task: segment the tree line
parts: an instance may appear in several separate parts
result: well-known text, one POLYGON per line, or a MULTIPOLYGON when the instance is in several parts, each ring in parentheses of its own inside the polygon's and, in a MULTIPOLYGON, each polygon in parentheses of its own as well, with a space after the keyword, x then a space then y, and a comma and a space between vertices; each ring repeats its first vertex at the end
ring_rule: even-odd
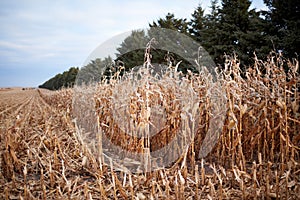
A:
MULTIPOLYGON (((189 20, 186 18, 177 18, 173 13, 169 13, 164 17, 157 20, 149 24, 149 28, 164 28, 173 30, 184 34, 198 42, 209 54, 216 64, 222 66, 225 59, 225 54, 235 54, 240 61, 242 70, 253 64, 254 60, 254 54, 260 59, 265 59, 269 54, 271 50, 281 54, 288 59, 298 58, 300 51, 300 33, 299 29, 300 25, 300 0, 288 0, 284 1, 274 0, 264 0, 264 4, 269 8, 266 11, 262 10, 250 9, 251 4, 251 0, 212 0, 209 13, 205 15, 205 11, 200 4, 196 7, 189 20)), ((128 37, 123 41, 117 51, 115 61, 111 58, 97 59, 82 68, 84 77, 79 77, 86 82, 91 81, 100 81, 102 77, 96 75, 100 74, 110 78, 115 71, 121 67, 124 71, 129 70, 135 66, 141 65, 144 59, 144 49, 140 49, 141 46, 145 47, 151 38, 151 32, 147 34, 142 30, 136 30, 128 37), (137 49, 133 51, 127 51, 131 49, 137 49)), ((168 64, 172 59, 173 64, 183 59, 179 56, 170 54, 171 53, 163 50, 158 50, 153 52, 153 58, 155 62, 168 64)), ((57 75, 45 83, 52 85, 54 89, 73 85, 62 81, 67 80, 60 77, 64 75, 57 75), (56 80, 61 84, 55 83, 56 80)), ((182 71, 187 71, 189 69, 189 63, 185 63, 180 65, 182 71)))
POLYGON ((73 87, 75 83, 75 82, 79 69, 78 67, 72 67, 68 70, 63 72, 62 74, 60 73, 51 78, 42 84, 37 87, 42 88, 43 88, 51 90, 57 90, 63 88, 73 87))

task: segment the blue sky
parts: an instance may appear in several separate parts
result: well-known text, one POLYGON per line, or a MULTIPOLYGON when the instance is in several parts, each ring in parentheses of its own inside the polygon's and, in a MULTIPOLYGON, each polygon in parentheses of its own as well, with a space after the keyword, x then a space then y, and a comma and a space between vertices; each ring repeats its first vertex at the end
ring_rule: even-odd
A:
MULTIPOLYGON (((200 2, 202 7, 208 9, 211 1, 174 0, 170 1, 158 0, 145 1, 143 0, 77 0, 0 0, 0 87, 7 87, 20 86, 27 87, 31 86, 35 87, 57 74, 62 72, 73 66, 81 67, 89 55, 97 46, 114 36, 134 29, 147 28, 148 24, 156 20, 160 17, 164 17, 169 12, 174 13, 176 17, 188 18, 200 2)), ((264 9, 263 0, 254 0, 252 6, 260 9, 264 9)))

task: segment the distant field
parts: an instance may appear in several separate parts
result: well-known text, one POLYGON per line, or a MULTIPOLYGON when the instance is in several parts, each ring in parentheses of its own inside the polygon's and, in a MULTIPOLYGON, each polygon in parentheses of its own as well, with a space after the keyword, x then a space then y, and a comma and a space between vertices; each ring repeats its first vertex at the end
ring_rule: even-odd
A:
MULTIPOLYGON (((247 71, 246 79, 241 77, 236 60, 232 59, 227 64, 227 69, 219 79, 223 85, 227 99, 227 111, 224 127, 217 143, 210 154, 203 159, 198 159, 198 153, 208 126, 210 100, 204 101, 200 104, 201 108, 199 129, 196 133, 194 141, 186 154, 182 155, 173 165, 168 168, 146 173, 128 173, 112 170, 109 163, 103 163, 101 156, 97 157, 89 152, 79 136, 72 117, 72 107, 73 89, 65 89, 56 92, 38 89, 22 90, 22 88, 0 88, 0 199, 277 199, 298 199, 300 192, 300 112, 299 108, 300 94, 299 88, 300 83, 298 63, 289 63, 291 72, 287 73, 275 62, 259 62, 247 71)), ((101 125, 102 133, 108 135, 125 149, 135 147, 144 149, 143 143, 136 142, 127 147, 121 132, 108 115, 111 104, 103 100, 111 98, 109 91, 113 86, 105 85, 100 87, 95 97, 98 108, 97 116, 101 125)), ((190 78, 197 83, 194 90, 202 94, 206 94, 206 88, 201 86, 203 80, 190 78)), ((166 137, 176 133, 177 128, 167 129, 165 133, 166 137)), ((168 98, 173 91, 162 90, 168 98)), ((167 99, 165 105, 175 106, 167 99)), ((175 128, 176 122, 170 120, 170 124, 175 128)))
POLYGON ((0 88, 0 92, 9 91, 16 90, 17 91, 22 89, 23 88, 15 87, 10 88, 12 87, 6 87, 4 88, 0 88))

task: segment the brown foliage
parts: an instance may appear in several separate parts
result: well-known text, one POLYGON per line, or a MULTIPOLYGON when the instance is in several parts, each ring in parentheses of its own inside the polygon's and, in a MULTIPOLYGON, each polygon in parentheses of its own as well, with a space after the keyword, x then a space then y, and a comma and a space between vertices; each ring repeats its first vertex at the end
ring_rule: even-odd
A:
MULTIPOLYGON (((300 174, 299 157, 300 135, 299 86, 300 82, 298 61, 291 62, 285 61, 280 57, 274 56, 265 62, 256 59, 255 65, 249 68, 243 79, 236 58, 228 58, 225 67, 218 80, 225 90, 227 98, 227 110, 225 122, 217 144, 205 159, 196 159, 208 127, 209 113, 211 99, 205 98, 209 82, 198 77, 190 78, 200 98, 199 109, 199 123, 198 130, 188 152, 182 155, 171 167, 148 173, 132 174, 113 170, 112 163, 104 163, 102 158, 94 155, 80 137, 79 130, 71 119, 73 93, 71 89, 52 92, 43 90, 9 91, 0 91, 0 151, 1 155, 0 172, 0 199, 84 199, 151 199, 273 199, 278 198, 297 199, 300 192, 300 174), (284 70, 284 64, 288 65, 290 71, 284 70)), ((145 148, 158 149, 168 143, 178 132, 181 105, 175 104, 176 90, 173 85, 153 85, 147 88, 141 88, 140 96, 146 95, 148 89, 153 104, 144 105, 136 99, 132 99, 131 111, 138 125, 143 122, 142 110, 155 105, 163 105, 166 109, 166 126, 159 132, 159 136, 152 136, 149 143, 137 138, 128 143, 128 134, 115 123, 111 114, 111 95, 114 87, 110 84, 99 86, 95 98, 99 126, 101 131, 116 144, 125 149, 140 152, 145 148), (165 97, 160 99, 159 92, 165 97)))

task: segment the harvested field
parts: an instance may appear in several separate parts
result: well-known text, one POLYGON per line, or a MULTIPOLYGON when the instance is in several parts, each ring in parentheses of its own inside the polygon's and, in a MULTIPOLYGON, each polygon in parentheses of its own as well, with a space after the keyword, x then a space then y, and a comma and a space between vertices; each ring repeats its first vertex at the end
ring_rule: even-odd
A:
MULTIPOLYGON (((208 111, 212 100, 200 101, 199 127, 187 152, 180 156, 170 167, 146 173, 128 173, 116 170, 99 155, 95 156, 84 144, 72 117, 72 105, 73 89, 66 89, 55 92, 44 90, 0 90, 0 199, 299 199, 300 189, 300 114, 299 106, 300 89, 299 65, 297 61, 288 62, 275 55, 265 62, 257 60, 255 65, 248 69, 246 74, 241 75, 238 61, 234 58, 228 59, 223 72, 221 72, 218 80, 225 92, 227 100, 225 122, 217 143, 209 154, 199 160, 199 152, 209 125, 208 121, 211 117, 208 111), (283 69, 288 66, 289 71, 283 69)), ((129 143, 122 140, 128 140, 109 115, 112 84, 99 85, 95 98, 99 129, 108 138, 125 149, 134 149, 138 152, 150 147, 157 149, 168 142, 154 137, 149 144, 135 140, 129 143)), ((178 133, 176 117, 180 117, 176 111, 177 107, 170 100, 173 91, 163 88, 159 91, 166 97, 161 102, 152 101, 166 106, 168 117, 167 123, 172 127, 164 130, 164 138, 178 133)), ((209 87, 203 79, 189 79, 195 81, 194 88, 200 95, 206 95, 207 91, 205 88, 200 89, 203 85, 209 87)), ((133 100, 132 114, 140 112, 146 107, 133 100)), ((158 98, 157 93, 152 92, 152 98, 158 98)))

